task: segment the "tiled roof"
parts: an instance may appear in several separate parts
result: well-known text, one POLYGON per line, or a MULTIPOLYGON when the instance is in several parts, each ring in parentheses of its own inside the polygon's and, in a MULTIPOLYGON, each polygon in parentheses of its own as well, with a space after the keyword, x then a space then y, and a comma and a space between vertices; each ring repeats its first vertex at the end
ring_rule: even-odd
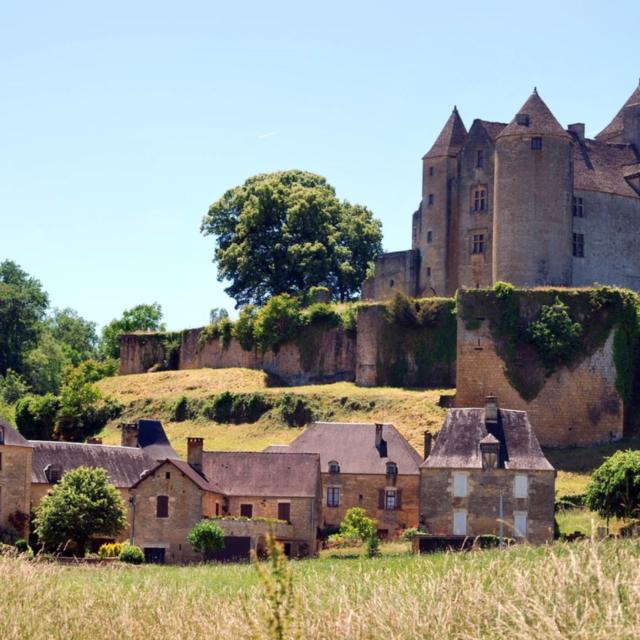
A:
POLYGON ((203 491, 215 491, 215 488, 186 462, 179 460, 169 458, 164 460, 159 461, 156 465, 143 475, 130 487, 133 488, 137 486, 147 478, 151 476, 165 464, 170 464, 179 470, 203 491))
POLYGON ((455 156, 460 150, 465 140, 467 133, 466 128, 455 106, 453 111, 431 149, 425 154, 424 158, 448 156, 455 156))
POLYGON ((623 113, 626 107, 640 103, 640 82, 638 86, 611 122, 596 136, 596 140, 602 141, 604 142, 615 137, 623 131, 623 113))
MULTIPOLYGON (((399 474, 418 474, 422 458, 396 429, 393 425, 387 424, 383 425, 382 437, 386 444, 386 456, 382 456, 375 444, 376 427, 374 423, 327 423, 317 422, 308 428, 285 449, 292 452, 305 452, 320 454, 321 471, 326 472, 330 461, 339 462, 341 473, 366 474, 386 474, 386 464, 393 461, 397 464, 399 474)), ((267 451, 279 451, 285 448, 271 447, 267 451)))
POLYGON ((154 468, 157 464, 155 460, 139 448, 104 445, 50 441, 30 441, 33 448, 32 483, 48 483, 44 469, 50 465, 59 465, 62 473, 82 466, 98 468, 104 468, 108 473, 111 483, 120 488, 128 488, 136 482, 144 471, 154 468))
POLYGON ((574 134, 574 188, 578 190, 596 191, 638 198, 638 195, 625 179, 639 160, 632 146, 625 144, 610 144, 595 140, 585 139, 581 143, 574 134))
POLYGON ((504 129, 508 125, 505 123, 496 122, 481 120, 479 121, 491 139, 495 141, 498 136, 504 129))
POLYGON ((545 103, 535 90, 518 112, 516 116, 496 137, 501 138, 508 136, 518 136, 522 135, 531 136, 551 135, 569 138, 568 134, 562 127, 545 103), (519 124, 518 114, 528 115, 529 125, 519 124))
POLYGON ((4 446, 11 446, 32 447, 31 443, 24 438, 18 431, 7 422, 1 419, 0 420, 0 428, 3 432, 4 446))
POLYGON ((437 437, 432 452, 422 466, 428 468, 454 468, 465 469, 482 468, 482 463, 479 444, 490 433, 500 442, 501 458, 505 468, 516 470, 554 470, 544 455, 530 423, 526 412, 522 411, 500 409, 498 423, 486 423, 484 409, 476 408, 457 408, 448 410, 444 425, 437 437))
POLYGON ((265 452, 227 452, 203 451, 203 474, 214 491, 230 496, 256 496, 289 498, 298 497, 316 497, 319 478, 319 460, 318 455, 265 452))

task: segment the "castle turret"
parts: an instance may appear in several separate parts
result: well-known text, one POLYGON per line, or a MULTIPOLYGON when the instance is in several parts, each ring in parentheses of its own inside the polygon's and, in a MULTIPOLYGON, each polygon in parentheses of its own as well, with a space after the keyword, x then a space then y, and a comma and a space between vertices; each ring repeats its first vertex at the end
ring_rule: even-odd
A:
POLYGON ((515 118, 497 137, 495 161, 493 251, 493 281, 507 281, 522 287, 542 285, 570 285, 572 278, 572 219, 571 208, 573 192, 572 139, 559 123, 535 90, 515 118))
POLYGON ((638 86, 608 126, 596 136, 596 140, 601 142, 616 143, 626 143, 634 145, 637 153, 640 154, 640 82, 638 86))
POLYGON ((420 266, 419 287, 421 295, 451 295, 457 287, 457 276, 455 248, 456 228, 458 161, 457 157, 467 135, 467 130, 455 106, 453 111, 433 146, 423 158, 423 175, 422 198, 419 212, 414 221, 413 248, 420 250, 421 260, 420 266))

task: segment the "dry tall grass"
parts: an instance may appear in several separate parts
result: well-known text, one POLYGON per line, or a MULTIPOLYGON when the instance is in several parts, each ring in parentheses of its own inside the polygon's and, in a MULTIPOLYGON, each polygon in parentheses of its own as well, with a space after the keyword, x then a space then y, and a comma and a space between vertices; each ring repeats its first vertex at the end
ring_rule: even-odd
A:
MULTIPOLYGON (((424 638, 508 638, 518 640, 570 638, 577 640, 637 638, 640 627, 640 547, 637 542, 587 542, 571 546, 559 545, 549 548, 527 548, 414 558, 409 556, 373 559, 324 559, 293 564, 296 599, 290 632, 302 638, 397 639, 424 638)), ((258 609, 265 606, 253 566, 107 568, 71 568, 0 558, 1 609, 0 638, 6 640, 40 638, 75 640, 202 638, 242 639, 252 637, 252 625, 243 611, 243 600, 256 605, 255 620, 260 620, 258 609)))

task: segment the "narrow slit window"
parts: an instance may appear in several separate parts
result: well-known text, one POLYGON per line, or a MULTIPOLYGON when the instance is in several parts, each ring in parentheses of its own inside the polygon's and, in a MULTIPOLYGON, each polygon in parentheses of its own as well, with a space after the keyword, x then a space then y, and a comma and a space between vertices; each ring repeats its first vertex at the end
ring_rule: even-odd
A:
POLYGON ((575 257, 584 258, 584 234, 580 233, 573 233, 573 256, 575 257))

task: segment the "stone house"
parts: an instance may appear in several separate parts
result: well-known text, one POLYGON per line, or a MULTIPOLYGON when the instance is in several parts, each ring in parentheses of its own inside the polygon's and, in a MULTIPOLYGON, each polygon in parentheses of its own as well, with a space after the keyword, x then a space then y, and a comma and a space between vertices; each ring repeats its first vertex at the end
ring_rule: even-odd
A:
POLYGON ((499 409, 496 397, 487 397, 484 408, 461 408, 449 409, 442 429, 439 433, 432 451, 420 467, 421 478, 420 497, 420 523, 427 533, 436 536, 474 537, 487 533, 539 543, 552 541, 554 533, 555 470, 544 456, 525 411, 499 409))
MULTIPOLYGON (((29 514, 32 459, 33 445, 7 423, 0 419, 0 529, 10 527, 15 529, 16 519, 20 520, 29 514)), ((17 533, 25 534, 26 530, 17 533)))
POLYGON ((281 451, 291 455, 298 453, 314 453, 320 456, 322 487, 322 498, 321 533, 325 535, 336 531, 348 510, 353 507, 361 507, 378 522, 379 535, 384 538, 392 535, 399 530, 417 526, 419 507, 418 501, 421 457, 398 431, 391 424, 351 423, 327 423, 317 422, 308 428, 288 446, 273 445, 266 451, 281 451))

